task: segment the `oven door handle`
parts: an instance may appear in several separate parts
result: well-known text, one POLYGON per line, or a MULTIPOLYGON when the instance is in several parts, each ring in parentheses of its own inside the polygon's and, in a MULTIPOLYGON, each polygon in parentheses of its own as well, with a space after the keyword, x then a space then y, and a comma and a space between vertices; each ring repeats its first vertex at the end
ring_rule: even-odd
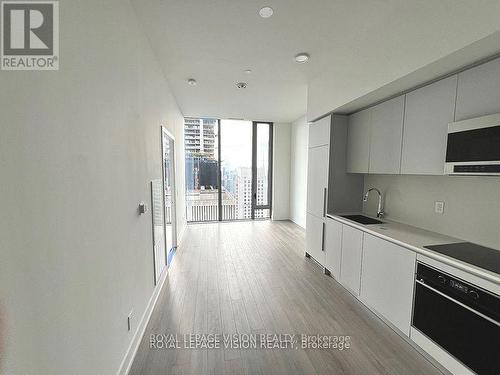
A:
POLYGON ((457 304, 475 314, 491 322, 500 327, 500 322, 497 321, 475 310, 468 306, 453 298, 430 286, 426 284, 422 281, 417 279, 415 282, 423 286, 445 298, 457 304))

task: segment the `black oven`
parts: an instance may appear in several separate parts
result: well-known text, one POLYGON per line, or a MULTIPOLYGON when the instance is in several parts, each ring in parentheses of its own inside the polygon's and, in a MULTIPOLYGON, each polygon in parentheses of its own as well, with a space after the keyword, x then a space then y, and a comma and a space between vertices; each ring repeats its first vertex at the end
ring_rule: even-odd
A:
POLYGON ((500 297, 467 282, 431 267, 418 262, 416 276, 412 326, 430 339, 471 370, 479 374, 500 374, 500 297))

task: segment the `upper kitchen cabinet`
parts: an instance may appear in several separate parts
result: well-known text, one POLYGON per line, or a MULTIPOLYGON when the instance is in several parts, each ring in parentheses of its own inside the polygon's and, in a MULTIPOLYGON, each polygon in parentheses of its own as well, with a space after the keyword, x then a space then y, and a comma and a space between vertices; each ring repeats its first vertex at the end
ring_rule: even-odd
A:
POLYGON ((369 168, 370 150, 370 140, 371 118, 371 109, 367 109, 353 114, 349 116, 347 146, 347 173, 368 173, 369 168))
POLYGON ((329 145, 330 138, 331 116, 327 116, 309 125, 309 148, 326 145, 329 145))
POLYGON ((456 103, 455 121, 459 121, 467 119, 492 114, 500 112, 500 57, 489 62, 467 70, 458 74, 457 98, 456 103))
POLYGON ((362 210, 362 201, 360 198, 363 193, 363 175, 359 174, 347 174, 347 150, 348 128, 348 117, 341 115, 332 115, 332 120, 329 149, 330 149, 329 160, 328 191, 327 212, 332 214, 340 212, 357 212, 362 210))
POLYGON ((443 175, 447 142, 447 128, 449 123, 454 121, 455 99, 456 94, 457 76, 455 75, 411 92, 406 95, 406 99, 401 166, 401 174, 443 175))
POLYGON ((404 104, 404 96, 400 96, 382 103, 372 108, 371 121, 371 138, 369 155, 369 173, 382 174, 400 174, 403 128, 404 104))

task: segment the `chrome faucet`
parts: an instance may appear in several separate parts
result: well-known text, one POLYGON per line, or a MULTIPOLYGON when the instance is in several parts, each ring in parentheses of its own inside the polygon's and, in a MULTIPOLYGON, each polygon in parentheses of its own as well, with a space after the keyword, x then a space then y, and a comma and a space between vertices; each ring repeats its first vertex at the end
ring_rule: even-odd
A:
POLYGON ((365 194, 363 198, 363 202, 367 202, 369 194, 372 191, 376 191, 378 194, 379 198, 378 203, 377 216, 378 218, 382 218, 383 217, 385 213, 383 210, 383 204, 382 195, 379 189, 375 188, 370 188, 365 194))

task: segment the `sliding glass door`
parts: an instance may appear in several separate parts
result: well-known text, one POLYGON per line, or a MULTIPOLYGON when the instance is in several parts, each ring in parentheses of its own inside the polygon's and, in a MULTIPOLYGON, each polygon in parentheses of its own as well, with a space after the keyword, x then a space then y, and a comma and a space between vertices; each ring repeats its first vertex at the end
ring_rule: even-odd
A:
POLYGON ((272 182, 272 135, 272 123, 253 122, 253 145, 252 180, 253 185, 252 187, 253 195, 252 206, 253 218, 271 218, 272 182))
POLYGON ((263 219, 271 217, 272 145, 272 123, 231 120, 195 119, 185 118, 186 174, 186 205, 188 221, 199 222, 222 220, 226 221, 231 220, 263 219), (209 183, 201 184, 202 174, 205 169, 205 175, 210 176, 209 183))
POLYGON ((221 220, 252 219, 252 121, 228 120, 220 120, 220 126, 221 137, 220 160, 221 171, 222 215, 221 220))

